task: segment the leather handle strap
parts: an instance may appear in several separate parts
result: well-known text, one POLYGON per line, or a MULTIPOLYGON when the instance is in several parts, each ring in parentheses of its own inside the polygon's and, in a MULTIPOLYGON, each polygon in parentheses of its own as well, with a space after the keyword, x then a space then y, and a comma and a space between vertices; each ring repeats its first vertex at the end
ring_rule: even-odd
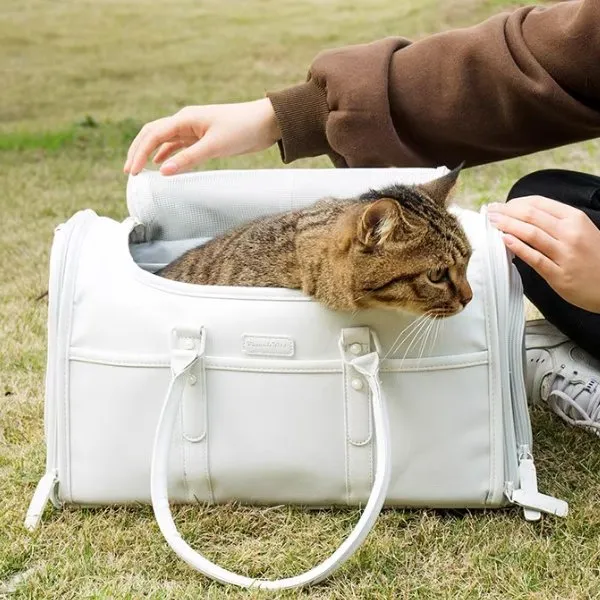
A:
POLYGON ((205 575, 220 582, 247 588, 258 588, 276 590, 295 588, 317 583, 327 577, 353 555, 362 543, 374 525, 385 500, 391 474, 391 456, 389 424, 385 402, 378 377, 379 367, 379 357, 377 353, 371 353, 352 360, 350 364, 366 378, 371 391, 376 451, 376 467, 374 484, 364 511, 353 530, 332 555, 315 567, 299 575, 279 580, 266 580, 256 579, 237 574, 215 564, 193 549, 184 541, 177 529, 169 506, 167 477, 169 452, 172 434, 185 388, 188 374, 200 358, 197 354, 174 372, 159 419, 154 442, 151 470, 151 498, 155 516, 161 531, 167 542, 176 554, 188 564, 205 575))

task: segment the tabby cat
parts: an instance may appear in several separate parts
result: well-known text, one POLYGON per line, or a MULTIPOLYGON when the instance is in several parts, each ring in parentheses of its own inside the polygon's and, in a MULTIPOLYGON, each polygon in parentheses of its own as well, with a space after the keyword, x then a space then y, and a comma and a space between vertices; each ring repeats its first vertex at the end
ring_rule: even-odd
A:
POLYGON ((446 201, 461 169, 457 169, 430 183, 412 186, 395 185, 351 199, 323 199, 304 209, 263 217, 243 225, 185 253, 158 273, 165 278, 197 284, 240 286, 282 287, 302 290, 331 309, 349 311, 371 307, 398 309, 417 314, 428 312, 433 316, 447 316, 459 312, 472 299, 472 291, 466 277, 466 269, 471 253, 469 242, 456 217, 446 210, 446 201))

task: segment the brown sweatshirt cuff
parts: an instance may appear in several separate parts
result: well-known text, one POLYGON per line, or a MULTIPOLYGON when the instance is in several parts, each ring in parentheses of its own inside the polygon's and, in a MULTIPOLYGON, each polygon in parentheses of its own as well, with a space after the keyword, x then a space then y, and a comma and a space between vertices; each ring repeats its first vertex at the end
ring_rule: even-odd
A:
POLYGON ((326 90, 319 86, 312 79, 302 84, 294 86, 278 92, 268 92, 267 96, 272 103, 282 136, 278 143, 280 149, 282 161, 287 164, 299 158, 317 156, 331 153, 331 149, 328 143, 326 135, 326 124, 329 113, 326 90))

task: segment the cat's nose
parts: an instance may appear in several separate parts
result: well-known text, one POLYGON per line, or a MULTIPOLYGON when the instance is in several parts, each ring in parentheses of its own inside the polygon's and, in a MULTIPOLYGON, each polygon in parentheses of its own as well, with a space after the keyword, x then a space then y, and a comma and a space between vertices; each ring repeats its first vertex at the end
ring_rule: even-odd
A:
POLYGON ((463 308, 467 306, 467 304, 471 301, 473 297, 473 293, 470 285, 467 283, 461 287, 461 293, 460 302, 463 308))

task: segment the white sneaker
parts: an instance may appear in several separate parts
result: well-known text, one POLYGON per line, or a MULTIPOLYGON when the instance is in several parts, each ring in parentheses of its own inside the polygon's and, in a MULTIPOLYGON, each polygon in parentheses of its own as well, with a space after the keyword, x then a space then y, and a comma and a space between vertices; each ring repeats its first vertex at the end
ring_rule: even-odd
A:
POLYGON ((600 436, 600 361, 596 359, 580 348, 551 324, 542 319, 527 322, 525 334, 526 356, 526 387, 528 400, 533 404, 546 402, 554 412, 571 425, 582 427, 600 436))

